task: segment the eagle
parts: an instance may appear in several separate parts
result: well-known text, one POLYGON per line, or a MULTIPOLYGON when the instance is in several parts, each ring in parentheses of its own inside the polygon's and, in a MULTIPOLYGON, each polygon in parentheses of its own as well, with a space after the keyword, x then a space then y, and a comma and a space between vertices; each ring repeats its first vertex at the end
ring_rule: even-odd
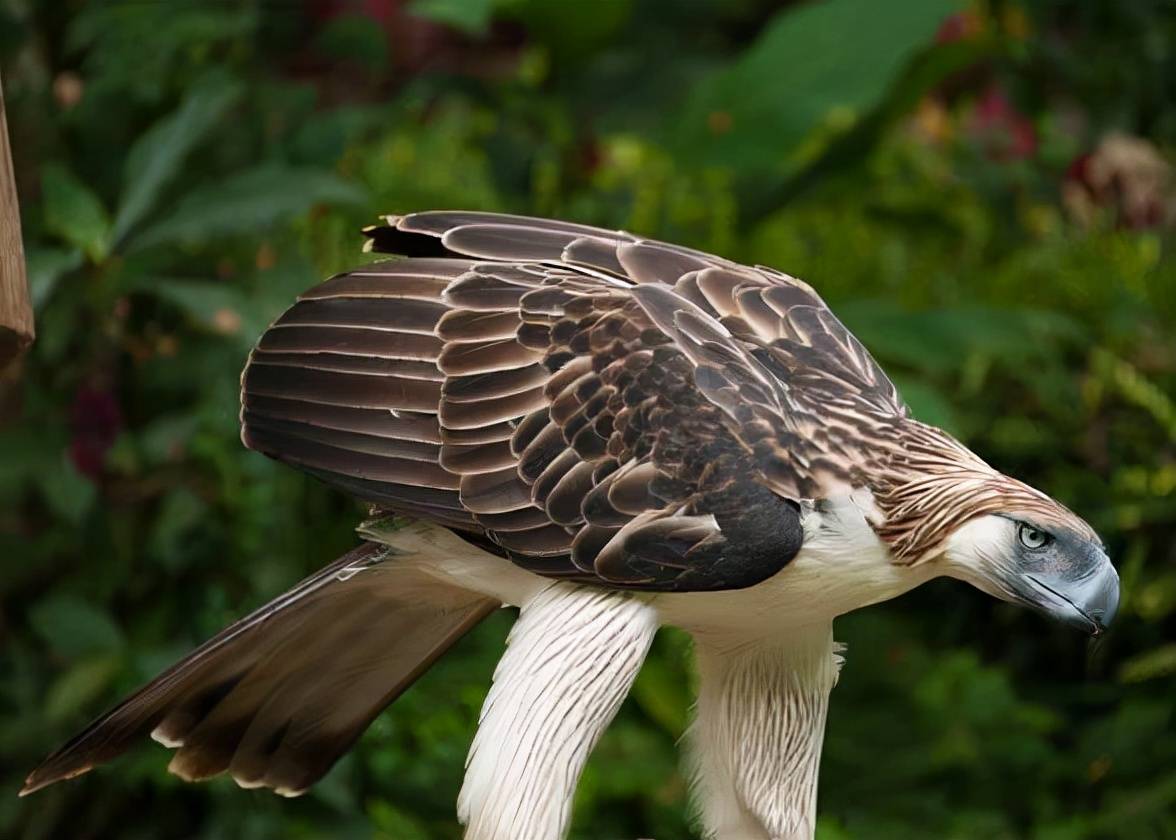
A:
POLYGON ((577 780, 594 745, 624 700, 659 626, 680 627, 692 636, 700 685, 687 750, 704 835, 725 840, 793 840, 812 837, 827 703, 843 660, 831 628, 837 617, 947 575, 999 598, 1031 607, 1096 636, 1110 624, 1118 604, 1118 577, 1099 538, 1086 522, 1049 496, 996 470, 947 433, 914 418, 887 375, 807 283, 771 268, 742 265, 696 250, 575 223, 481 212, 432 211, 390 217, 365 230, 367 250, 396 256, 333 277, 302 295, 260 338, 241 376, 241 435, 247 447, 312 474, 370 505, 358 547, 211 639, 52 753, 27 779, 25 794, 108 761, 145 734, 175 750, 168 769, 188 781, 229 773, 239 785, 296 797, 322 776, 377 716, 466 632, 503 605, 520 610, 482 709, 456 810, 468 840, 549 840, 566 835, 577 780))

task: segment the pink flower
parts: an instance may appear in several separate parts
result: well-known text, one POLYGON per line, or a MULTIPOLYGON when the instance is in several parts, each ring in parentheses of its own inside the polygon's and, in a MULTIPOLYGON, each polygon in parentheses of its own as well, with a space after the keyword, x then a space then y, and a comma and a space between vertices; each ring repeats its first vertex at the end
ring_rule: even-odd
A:
POLYGON ((976 103, 968 123, 968 131, 980 144, 987 156, 994 160, 1003 161, 1020 160, 1032 157, 1037 149, 1036 131, 1030 119, 1020 112, 1012 105, 1003 91, 994 86, 989 88, 976 103))

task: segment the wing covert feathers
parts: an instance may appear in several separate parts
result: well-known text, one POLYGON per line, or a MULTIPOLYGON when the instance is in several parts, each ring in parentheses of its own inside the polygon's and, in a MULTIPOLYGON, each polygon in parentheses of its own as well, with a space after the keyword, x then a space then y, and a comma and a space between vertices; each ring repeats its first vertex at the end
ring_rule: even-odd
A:
POLYGON ((490 544, 501 554, 538 573, 616 587, 671 591, 738 588, 755 584, 779 570, 800 548, 799 500, 819 497, 833 485, 857 481, 863 425, 892 426, 908 416, 891 382, 807 284, 777 272, 743 266, 704 253, 579 224, 479 212, 427 212, 398 217, 366 230, 369 250, 409 255, 338 276, 304 294, 262 337, 242 377, 242 434, 246 445, 311 472, 378 506, 441 523, 490 544))
POLYGON ((320 778, 350 746, 381 710, 394 700, 460 637, 499 605, 494 601, 441 583, 401 564, 382 547, 367 542, 217 635, 107 713, 54 753, 28 776, 22 795, 84 772, 117 756, 146 734, 176 750, 168 769, 188 781, 202 780, 228 771, 242 787, 268 787, 283 795, 297 795, 320 778))

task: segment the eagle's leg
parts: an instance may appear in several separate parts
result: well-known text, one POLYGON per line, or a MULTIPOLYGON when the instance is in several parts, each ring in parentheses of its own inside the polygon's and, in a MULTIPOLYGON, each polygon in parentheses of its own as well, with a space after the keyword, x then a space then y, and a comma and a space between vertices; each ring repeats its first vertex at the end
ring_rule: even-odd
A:
POLYGON ((809 840, 814 833, 818 772, 829 694, 836 680, 840 658, 836 655, 831 626, 827 624, 789 633, 787 638, 764 639, 751 643, 730 641, 719 636, 695 634, 700 681, 696 718, 690 733, 695 788, 707 838, 718 840, 809 840))
POLYGON ((560 582, 547 587, 524 605, 508 639, 508 646, 495 671, 493 684, 482 710, 479 727, 467 761, 467 772, 458 803, 459 817, 467 827, 465 840, 557 840, 568 829, 575 786, 590 752, 623 701, 641 665, 658 626, 654 611, 642 601, 614 592, 560 582))

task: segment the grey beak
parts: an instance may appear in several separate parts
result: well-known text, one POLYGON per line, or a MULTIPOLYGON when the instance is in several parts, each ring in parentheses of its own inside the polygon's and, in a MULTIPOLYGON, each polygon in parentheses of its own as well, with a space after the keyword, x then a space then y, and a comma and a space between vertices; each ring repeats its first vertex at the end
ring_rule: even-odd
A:
POLYGON ((1072 568, 1060 573, 1039 571, 1025 575, 1032 589, 1027 598, 1032 606, 1069 625, 1097 636, 1108 628, 1116 613, 1119 601, 1119 579, 1116 571, 1104 553, 1098 551, 1091 563, 1076 574, 1072 568))

